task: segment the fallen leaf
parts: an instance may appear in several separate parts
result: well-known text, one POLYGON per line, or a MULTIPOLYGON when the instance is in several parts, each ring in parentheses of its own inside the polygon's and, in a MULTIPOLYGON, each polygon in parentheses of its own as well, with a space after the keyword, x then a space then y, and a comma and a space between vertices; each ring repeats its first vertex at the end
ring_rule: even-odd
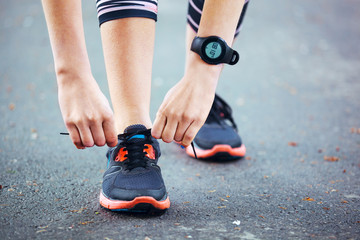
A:
POLYGON ((312 198, 308 197, 301 199, 304 201, 316 201, 312 198))
POLYGON ((11 191, 9 192, 16 190, 12 188, 9 188, 8 191, 11 191))
POLYGON ((225 197, 230 198, 230 196, 228 195, 225 197))
POLYGON ((288 145, 294 147, 298 146, 298 143, 294 142, 290 141, 292 142, 288 142, 288 145))
POLYGON ((324 156, 324 160, 327 161, 332 162, 339 161, 339 157, 331 156, 324 156))
POLYGON ((264 176, 265 179, 269 178, 269 176, 265 175, 264 176))
POLYGON ((330 210, 330 208, 324 207, 322 208, 325 210, 330 210))
POLYGON ((190 201, 187 201, 183 202, 183 204, 187 204, 191 202, 190 201))
POLYGON ((227 202, 229 201, 225 199, 220 197, 221 202, 222 201, 226 201, 227 202))
POLYGON ((344 200, 342 200, 341 203, 348 203, 348 201, 344 200))
POLYGON ((79 222, 79 224, 84 225, 90 224, 91 223, 95 223, 92 221, 86 221, 82 222, 79 222))
POLYGON ((207 191, 210 193, 216 192, 216 190, 209 190, 211 191, 207 191))
MULTIPOLYGON (((80 213, 87 209, 86 207, 82 207, 84 208, 80 208, 79 210, 70 210, 70 212, 76 213, 80 213)), ((56 200, 57 200, 57 199, 56 198, 56 200)), ((60 200, 60 199, 59 198, 59 200, 60 200)))
POLYGON ((284 207, 279 206, 279 208, 286 210, 288 208, 284 207))
POLYGON ((235 227, 234 230, 241 230, 241 228, 239 227, 235 227))
POLYGON ((350 133, 358 133, 359 135, 360 131, 360 128, 352 127, 350 131, 352 132, 350 133))
POLYGON ((14 103, 10 103, 8 107, 9 109, 9 110, 13 111, 15 108, 15 104, 14 103))
POLYGON ((226 206, 218 206, 219 210, 221 208, 226 208, 226 206))
POLYGON ((261 215, 258 216, 262 218, 265 219, 265 217, 261 215))

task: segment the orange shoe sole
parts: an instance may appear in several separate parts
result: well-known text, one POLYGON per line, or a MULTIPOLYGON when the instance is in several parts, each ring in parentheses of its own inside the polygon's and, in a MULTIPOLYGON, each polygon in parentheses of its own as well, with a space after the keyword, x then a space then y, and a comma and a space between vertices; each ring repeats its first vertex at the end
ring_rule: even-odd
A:
POLYGON ((103 192, 101 190, 100 195, 100 202, 101 206, 110 210, 129 210, 131 211, 132 209, 136 210, 137 206, 147 206, 146 208, 152 207, 158 210, 165 210, 169 208, 170 206, 170 201, 168 196, 165 200, 159 201, 157 200, 152 197, 146 196, 137 197, 130 201, 114 200, 108 199, 108 198, 104 196, 103 192))
MULTIPOLYGON (((239 158, 245 156, 246 152, 246 149, 244 144, 241 145, 241 146, 237 148, 233 148, 229 145, 216 145, 211 149, 205 150, 194 147, 198 158, 203 158, 201 159, 209 158, 213 158, 217 156, 224 159, 229 158, 239 158)), ((186 153, 190 156, 195 158, 194 153, 191 147, 192 146, 190 146, 186 148, 186 153)))

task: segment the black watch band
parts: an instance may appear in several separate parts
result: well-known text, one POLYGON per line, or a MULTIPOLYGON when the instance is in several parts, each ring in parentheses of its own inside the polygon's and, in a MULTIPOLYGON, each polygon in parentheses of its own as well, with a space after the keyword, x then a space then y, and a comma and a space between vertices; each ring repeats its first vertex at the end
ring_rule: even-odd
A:
POLYGON ((195 37, 193 41, 191 46, 191 50, 195 52, 200 56, 202 60, 209 64, 216 65, 222 63, 226 63, 232 65, 236 64, 239 60, 239 56, 238 52, 229 47, 226 43, 222 38, 215 36, 210 36, 208 37, 195 37))

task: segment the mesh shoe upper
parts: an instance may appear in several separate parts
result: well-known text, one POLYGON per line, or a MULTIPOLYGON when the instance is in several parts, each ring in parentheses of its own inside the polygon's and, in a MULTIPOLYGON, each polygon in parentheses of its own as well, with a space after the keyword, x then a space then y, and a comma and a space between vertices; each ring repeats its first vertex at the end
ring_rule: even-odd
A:
POLYGON ((117 146, 109 149, 107 153, 108 161, 108 168, 104 175, 102 187, 103 187, 103 194, 110 199, 117 200, 123 200, 127 201, 132 200, 136 197, 141 196, 151 196, 158 200, 160 200, 166 196, 166 189, 161 174, 160 168, 157 164, 158 159, 160 156, 160 149, 157 140, 152 137, 149 129, 142 125, 133 125, 124 130, 124 134, 118 135, 119 141, 117 146))
POLYGON ((208 117, 205 123, 199 131, 196 136, 194 140, 195 144, 199 147, 203 149, 212 149, 215 145, 224 144, 229 145, 233 148, 242 146, 241 138, 237 132, 237 127, 232 117, 232 111, 229 105, 221 98, 216 94, 214 101, 208 117))

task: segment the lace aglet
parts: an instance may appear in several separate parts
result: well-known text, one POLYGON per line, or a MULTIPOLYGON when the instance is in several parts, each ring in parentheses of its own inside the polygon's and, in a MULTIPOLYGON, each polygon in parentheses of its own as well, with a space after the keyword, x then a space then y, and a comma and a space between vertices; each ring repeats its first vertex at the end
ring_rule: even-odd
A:
POLYGON ((194 154, 195 158, 198 159, 197 156, 195 149, 194 144, 192 141, 191 144, 194 154))
POLYGON ((60 135, 69 135, 69 133, 65 132, 60 132, 60 135))

